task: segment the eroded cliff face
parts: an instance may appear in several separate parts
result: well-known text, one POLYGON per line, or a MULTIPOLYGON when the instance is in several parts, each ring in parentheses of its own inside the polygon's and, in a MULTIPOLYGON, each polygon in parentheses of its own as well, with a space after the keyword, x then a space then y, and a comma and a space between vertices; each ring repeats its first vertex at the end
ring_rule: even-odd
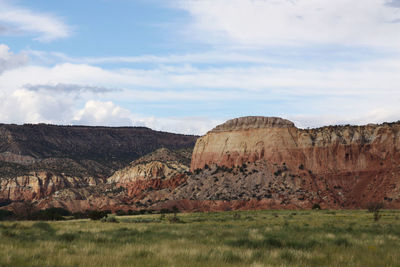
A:
MULTIPOLYGON (((80 190, 85 187, 91 187, 106 183, 108 178, 116 171, 126 167, 129 163, 162 147, 173 149, 192 149, 197 137, 156 131, 142 127, 99 127, 77 126, 61 126, 40 124, 14 125, 0 124, 0 205, 12 201, 21 201, 34 202, 52 195, 64 189, 75 189, 80 190)), ((173 171, 155 162, 148 161, 148 166, 138 168, 130 173, 140 173, 143 177, 155 175, 169 174, 173 171)), ((126 184, 125 179, 132 179, 120 174, 126 178, 114 178, 126 184)))
POLYGON ((0 199, 15 201, 35 201, 50 195, 61 189, 68 188, 79 188, 98 185, 96 184, 104 183, 104 179, 89 177, 82 178, 66 176, 61 174, 59 175, 49 172, 32 172, 27 175, 4 179, 0 179, 0 199))
POLYGON ((161 148, 132 162, 126 167, 116 172, 111 177, 107 178, 105 183, 100 183, 90 186, 69 186, 54 192, 38 200, 37 206, 41 208, 56 207, 63 207, 75 212, 90 209, 124 210, 149 208, 156 203, 163 202, 169 200, 171 191, 187 181, 188 175, 191 149, 172 151, 165 148, 161 148))
POLYGON ((162 148, 150 154, 133 162, 127 167, 118 171, 108 179, 108 183, 125 184, 140 181, 145 181, 157 179, 167 180, 189 171, 188 165, 184 161, 188 162, 188 160, 180 155, 165 148, 162 148))
POLYGON ((215 128, 197 141, 192 157, 191 170, 202 169, 206 166, 218 165, 230 168, 244 164, 263 163, 269 171, 263 171, 269 175, 274 174, 283 180, 290 176, 301 183, 292 188, 296 191, 302 191, 313 192, 318 196, 314 201, 325 203, 329 207, 360 207, 371 201, 386 201, 388 206, 399 206, 400 168, 400 123, 359 126, 337 126, 306 130, 296 128, 292 122, 278 118, 247 117, 232 120, 215 128))
MULTIPOLYGON (((297 209, 310 208, 317 203, 323 208, 363 208, 369 202, 384 202, 387 208, 400 208, 400 123, 359 126, 332 126, 309 130, 299 129, 291 122, 280 118, 260 117, 246 117, 231 120, 217 127, 198 139, 192 155, 190 146, 195 137, 171 136, 180 142, 178 151, 161 148, 134 160, 117 171, 112 166, 119 166, 126 161, 125 152, 134 157, 138 152, 150 149, 145 145, 153 139, 133 143, 125 136, 117 138, 115 150, 110 157, 105 150, 95 151, 95 147, 104 143, 93 143, 92 154, 86 154, 84 158, 63 158, 38 156, 36 145, 28 149, 33 153, 21 153, 24 142, 19 142, 9 133, 2 137, 4 142, 8 142, 6 152, 0 152, 0 192, 0 206, 8 201, 32 201, 37 208, 62 207, 74 211, 83 211, 87 209, 127 210, 132 209, 158 209, 176 206, 185 211, 206 211, 240 209, 297 209), (130 145, 130 148, 124 147, 122 152, 117 151, 122 144, 130 145)), ((69 151, 78 151, 86 146, 84 139, 96 134, 91 129, 88 137, 80 138, 78 149, 74 147, 75 142, 57 147, 70 156, 69 151)), ((48 150, 46 154, 56 154, 48 141, 41 141, 48 150)), ((163 142, 169 142, 169 136, 164 136, 163 142)), ((113 133, 106 138, 116 138, 113 133)), ((49 140, 43 133, 43 140, 49 140)), ((51 144, 57 140, 51 137, 51 144)), ((147 133, 152 132, 142 129, 138 129, 147 133)), ((103 129, 102 134, 109 133, 103 129)))
POLYGON ((174 189, 179 185, 186 181, 188 170, 189 172, 189 154, 184 151, 180 153, 169 150, 165 148, 162 148, 133 162, 127 167, 117 172, 108 179, 108 183, 113 183, 118 187, 122 187, 127 189, 127 194, 129 197, 139 201, 147 197, 146 202, 153 202, 160 198, 154 193, 152 198, 148 197, 148 191, 167 189, 174 189))

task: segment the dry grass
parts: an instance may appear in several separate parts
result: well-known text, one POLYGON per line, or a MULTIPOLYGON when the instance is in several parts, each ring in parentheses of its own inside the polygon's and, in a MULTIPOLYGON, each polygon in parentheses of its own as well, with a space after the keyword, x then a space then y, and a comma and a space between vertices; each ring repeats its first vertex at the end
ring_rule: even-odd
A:
POLYGON ((179 214, 179 218, 185 223, 170 223, 166 220, 159 221, 159 215, 151 215, 118 217, 119 224, 79 220, 55 222, 4 222, 0 224, 0 266, 225 266, 368 266, 400 266, 400 230, 399 211, 383 211, 381 221, 375 222, 371 214, 363 211, 245 211, 240 213, 235 212, 179 214))

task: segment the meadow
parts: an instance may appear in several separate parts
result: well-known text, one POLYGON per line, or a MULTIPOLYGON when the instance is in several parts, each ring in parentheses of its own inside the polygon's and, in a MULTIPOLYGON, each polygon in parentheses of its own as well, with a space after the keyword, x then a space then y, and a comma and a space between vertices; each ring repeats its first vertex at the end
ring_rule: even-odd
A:
POLYGON ((47 222, 32 222, 28 221, 0 222, 0 266, 400 266, 400 211, 383 210, 379 220, 375 222, 373 214, 365 210, 347 211, 320 210, 295 211, 233 211, 214 213, 178 213, 178 220, 173 220, 171 215, 144 215, 116 217, 118 223, 91 221, 87 219, 47 222))

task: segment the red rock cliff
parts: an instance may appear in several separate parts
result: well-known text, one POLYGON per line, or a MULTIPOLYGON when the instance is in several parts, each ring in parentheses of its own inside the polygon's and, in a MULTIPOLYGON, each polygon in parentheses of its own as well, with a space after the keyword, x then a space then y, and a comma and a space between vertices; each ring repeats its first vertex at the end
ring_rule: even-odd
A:
POLYGON ((292 122, 279 118, 257 117, 245 117, 231 120, 217 127, 198 139, 192 156, 191 171, 213 164, 226 167, 239 166, 244 163, 262 161, 272 165, 281 166, 285 165, 292 173, 304 175, 307 179, 306 183, 315 185, 314 190, 324 191, 340 189, 346 197, 346 206, 351 207, 358 206, 368 201, 398 200, 400 196, 400 123, 387 123, 379 125, 353 126, 329 126, 316 129, 306 130, 296 128, 292 122))

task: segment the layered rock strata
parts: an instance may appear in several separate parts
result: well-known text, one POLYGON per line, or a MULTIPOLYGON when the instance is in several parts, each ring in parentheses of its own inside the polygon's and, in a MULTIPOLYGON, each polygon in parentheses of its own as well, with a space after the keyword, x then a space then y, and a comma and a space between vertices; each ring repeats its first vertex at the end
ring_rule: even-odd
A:
POLYGON ((156 131, 142 127, 99 127, 77 126, 61 126, 41 124, 35 125, 31 124, 21 125, 0 124, 0 204, 12 201, 37 201, 64 189, 79 189, 105 183, 107 178, 111 176, 116 171, 125 167, 131 162, 151 152, 163 147, 171 149, 192 149, 197 137, 156 131))
MULTIPOLYGON (((329 207, 360 207, 371 201, 384 201, 389 206, 399 206, 400 190, 400 123, 359 126, 331 126, 308 130, 298 129, 289 121, 278 118, 250 117, 245 117, 228 121, 212 130, 202 137, 198 139, 192 155, 191 169, 193 172, 214 165, 230 168, 247 164, 257 163, 264 164, 268 170, 262 171, 267 176, 278 176, 282 180, 289 176, 299 183, 293 189, 297 191, 306 191, 318 196, 313 201, 325 203, 329 207)), ((306 195, 298 199, 311 199, 306 195)))
POLYGON ((83 211, 87 209, 97 209, 120 210, 151 208, 154 204, 169 201, 171 192, 180 185, 186 182, 188 175, 191 149, 187 149, 176 151, 172 151, 165 148, 161 148, 149 154, 134 161, 124 168, 116 172, 106 180, 106 183, 100 183, 94 186, 80 187, 67 187, 48 195, 48 196, 39 200, 37 206, 42 208, 53 207, 61 207, 66 208, 72 211, 83 211))

